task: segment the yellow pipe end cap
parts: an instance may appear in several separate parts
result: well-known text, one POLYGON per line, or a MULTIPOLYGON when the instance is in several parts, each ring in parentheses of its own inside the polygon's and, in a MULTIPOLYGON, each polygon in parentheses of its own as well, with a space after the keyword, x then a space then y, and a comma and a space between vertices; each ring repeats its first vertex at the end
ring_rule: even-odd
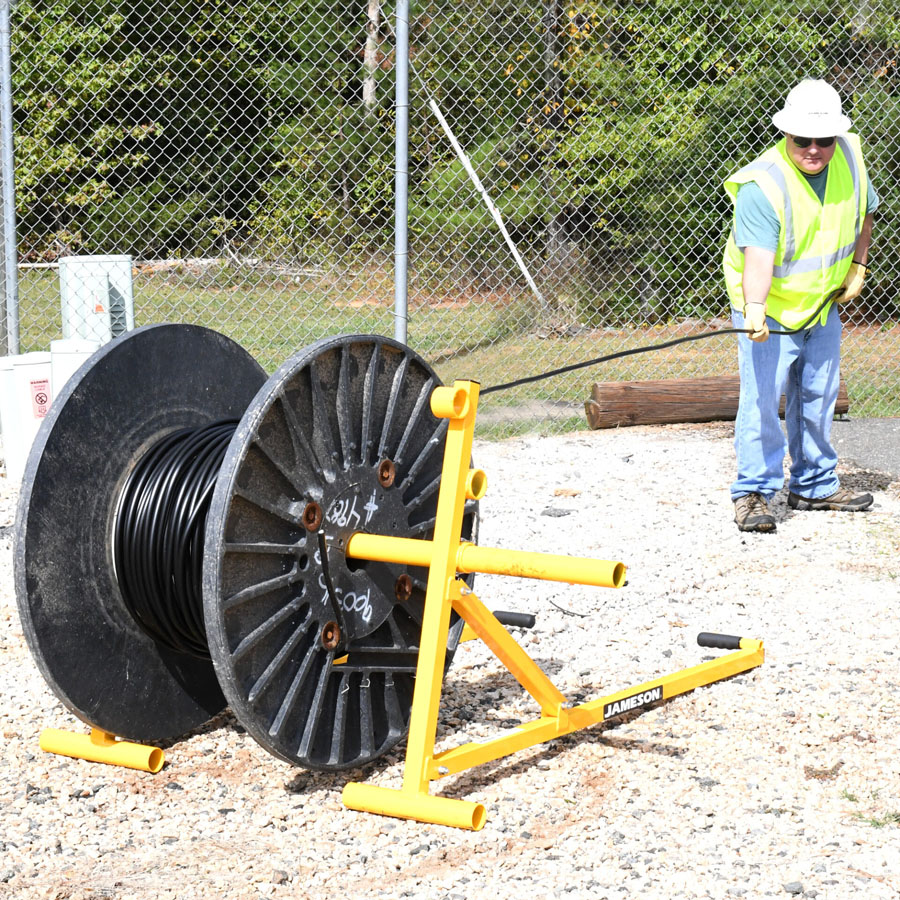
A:
POLYGON ((465 491, 467 499, 474 500, 479 500, 484 497, 487 489, 487 475, 482 469, 470 469, 467 474, 465 491))
POLYGON ((468 411, 469 405, 469 393, 465 387, 459 387, 455 386, 442 386, 435 389, 432 393, 430 400, 431 409, 434 415, 438 418, 457 419, 464 418, 468 411))

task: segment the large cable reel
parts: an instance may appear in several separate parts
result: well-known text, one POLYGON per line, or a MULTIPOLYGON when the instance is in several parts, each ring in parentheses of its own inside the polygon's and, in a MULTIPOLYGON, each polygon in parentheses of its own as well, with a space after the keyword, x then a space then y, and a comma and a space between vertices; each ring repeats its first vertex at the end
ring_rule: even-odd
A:
MULTIPOLYGON (((16 593, 25 636, 43 676, 67 708, 92 727, 140 742, 179 738, 229 706, 242 726, 271 753, 293 764, 316 769, 346 769, 378 758, 403 739, 408 727, 428 570, 405 565, 347 559, 343 546, 355 531, 427 539, 434 527, 446 421, 433 416, 428 399, 440 380, 424 360, 399 342, 372 334, 325 338, 295 354, 269 378, 251 356, 232 340, 197 325, 155 325, 137 329, 98 350, 69 381, 52 405, 28 458, 17 514, 16 593), (179 510, 193 532, 159 525, 165 510, 179 510)), ((464 537, 474 539, 478 505, 466 506, 464 537)), ((451 629, 447 660, 452 659, 462 624, 451 629)))

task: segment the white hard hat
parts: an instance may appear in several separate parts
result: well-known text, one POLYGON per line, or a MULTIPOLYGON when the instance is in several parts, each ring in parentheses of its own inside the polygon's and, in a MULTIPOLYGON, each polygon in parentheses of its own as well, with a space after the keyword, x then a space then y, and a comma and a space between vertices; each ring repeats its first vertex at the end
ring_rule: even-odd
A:
POLYGON ((790 91, 786 99, 784 108, 774 115, 772 121, 776 128, 791 135, 815 138, 828 137, 845 133, 850 127, 851 121, 842 111, 840 96, 833 86, 822 80, 807 79, 801 82, 790 91))

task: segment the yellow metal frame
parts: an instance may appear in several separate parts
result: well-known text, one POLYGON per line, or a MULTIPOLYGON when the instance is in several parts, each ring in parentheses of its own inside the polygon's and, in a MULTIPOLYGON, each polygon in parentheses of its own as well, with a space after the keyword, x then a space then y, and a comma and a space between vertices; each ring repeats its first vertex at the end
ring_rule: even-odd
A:
POLYGON ((349 538, 346 550, 348 557, 429 566, 429 571, 402 787, 397 789, 348 782, 341 797, 347 808, 480 831, 488 817, 483 804, 429 794, 430 782, 651 704, 761 665, 765 656, 762 641, 742 639, 738 650, 701 664, 573 707, 492 613, 457 575, 475 571, 619 588, 625 581, 625 565, 616 562, 487 548, 460 541, 465 499, 482 497, 487 486, 484 472, 469 469, 479 391, 476 382, 461 381, 434 390, 430 403, 435 416, 449 419, 433 540, 428 541, 358 533, 349 538), (451 609, 465 620, 467 632, 483 640, 540 707, 541 716, 484 742, 472 742, 436 754, 435 741, 451 609))

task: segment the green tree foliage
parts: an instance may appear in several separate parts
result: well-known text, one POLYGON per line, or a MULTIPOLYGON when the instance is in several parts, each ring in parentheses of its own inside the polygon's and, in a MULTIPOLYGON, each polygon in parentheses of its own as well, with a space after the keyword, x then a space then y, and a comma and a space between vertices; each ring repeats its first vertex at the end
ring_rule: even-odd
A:
MULTIPOLYGON (((246 240, 252 228, 260 232, 262 244, 304 243, 304 229, 321 233, 321 218, 350 216, 368 225, 387 207, 384 172, 392 168, 385 140, 372 140, 360 125, 356 24, 346 8, 292 1, 278 6, 222 0, 189 0, 185 3, 60 0, 54 3, 25 0, 14 9, 15 101, 18 205, 23 244, 30 255, 55 256, 64 252, 131 252, 138 256, 187 255, 220 250, 223 241, 246 240)), ((375 112, 376 130, 388 134, 383 108, 375 112)))
MULTIPOLYGON (((677 2, 673 0, 620 0, 614 3, 578 2, 534 12, 524 33, 534 37, 511 46, 497 46, 483 67, 509 77, 506 95, 529 93, 512 129, 507 116, 473 148, 480 175, 522 244, 547 259, 554 251, 556 228, 590 265, 580 267, 581 283, 562 288, 579 296, 584 313, 611 324, 644 315, 648 320, 725 312, 719 260, 732 210, 721 182, 780 137, 770 122, 789 89, 802 77, 824 77, 837 85, 866 144, 871 174, 885 203, 879 217, 878 240, 890 245, 894 232, 889 203, 900 119, 877 112, 896 105, 898 26, 882 14, 858 15, 865 5, 803 7, 793 2, 677 2), (552 58, 548 60, 548 30, 555 27, 552 58)), ((466 190, 461 165, 451 157, 432 169, 427 184, 428 228, 455 229, 464 220, 474 248, 486 245, 490 225, 477 215, 474 191, 463 214, 451 206, 451 198, 466 190)))
MULTIPOLYGON (((591 100, 584 115, 564 140, 559 152, 572 188, 570 203, 589 206, 599 269, 608 268, 610 287, 597 300, 603 314, 613 316, 624 304, 632 317, 637 308, 652 318, 674 314, 706 314, 724 309, 718 262, 731 207, 721 187, 723 179, 780 137, 771 124, 771 114, 781 106, 786 92, 802 77, 824 77, 836 83, 848 99, 847 108, 871 146, 880 140, 859 106, 866 93, 881 95, 875 103, 882 107, 888 84, 878 83, 893 71, 879 71, 895 53, 893 28, 861 33, 851 16, 829 7, 767 2, 686 4, 670 2, 588 5, 579 13, 592 27, 580 51, 591 65, 573 62, 570 68, 591 100), (655 296, 680 297, 673 309, 654 307, 655 296), (620 278, 623 266, 634 271, 632 278, 620 278), (623 297, 622 282, 632 287, 623 297)), ((869 154, 873 176, 877 178, 881 161, 878 151, 869 154)))
MULTIPOLYGON (((500 280, 515 276, 512 262, 471 183, 424 102, 434 95, 523 251, 545 272, 564 271, 566 254, 578 254, 583 285, 550 285, 579 296, 583 311, 612 323, 639 312, 649 319, 723 311, 719 258, 730 208, 720 182, 778 137, 769 121, 789 88, 802 76, 825 77, 837 84, 867 145, 870 168, 884 203, 876 239, 886 245, 895 237, 891 210, 900 118, 894 115, 900 25, 866 4, 818 5, 758 0, 543 0, 539 5, 501 0, 459 5, 455 0, 430 0, 413 5, 410 156, 411 230, 414 246, 458 273, 461 266, 500 280)), ((393 208, 392 9, 382 10, 374 106, 363 104, 366 3, 291 0, 278 4, 229 0, 21 0, 13 10, 17 179, 20 229, 26 254, 51 258, 64 252, 129 252, 142 257, 222 252, 231 247, 310 263, 352 249, 390 247, 393 208)))
POLYGON ((25 2, 15 7, 15 106, 21 231, 30 250, 50 254, 87 248, 96 252, 112 246, 142 255, 163 251, 205 251, 225 222, 242 214, 264 174, 257 144, 262 124, 258 110, 265 93, 249 23, 232 29, 223 4, 190 2, 179 4, 88 2, 25 2))

